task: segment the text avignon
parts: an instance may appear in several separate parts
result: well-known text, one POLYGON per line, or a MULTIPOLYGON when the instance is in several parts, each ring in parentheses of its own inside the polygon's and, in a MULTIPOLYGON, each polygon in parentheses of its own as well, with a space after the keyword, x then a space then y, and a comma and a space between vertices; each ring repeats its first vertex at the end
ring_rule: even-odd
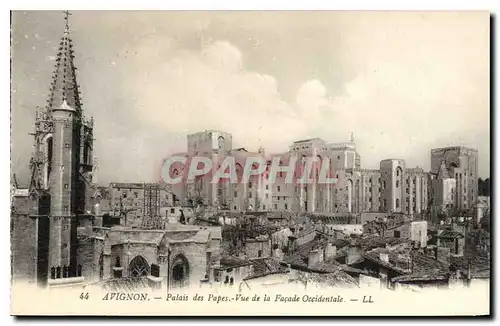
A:
POLYGON ((111 292, 113 293, 108 293, 101 299, 104 300, 109 300, 130 301, 144 301, 148 300, 148 295, 145 293, 127 293, 117 292, 115 293, 111 292))

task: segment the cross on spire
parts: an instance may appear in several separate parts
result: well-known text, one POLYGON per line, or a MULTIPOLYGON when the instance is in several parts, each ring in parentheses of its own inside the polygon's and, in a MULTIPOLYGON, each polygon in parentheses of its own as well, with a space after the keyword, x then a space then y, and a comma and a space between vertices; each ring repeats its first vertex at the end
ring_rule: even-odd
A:
POLYGON ((67 11, 63 11, 65 23, 65 32, 68 32, 69 30, 69 16, 72 15, 69 11, 65 10, 67 11))

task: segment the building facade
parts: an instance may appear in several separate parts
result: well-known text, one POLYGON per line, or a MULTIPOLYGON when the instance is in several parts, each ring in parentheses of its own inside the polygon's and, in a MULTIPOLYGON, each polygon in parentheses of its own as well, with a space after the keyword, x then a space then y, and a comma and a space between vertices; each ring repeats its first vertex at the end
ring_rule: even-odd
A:
POLYGON ((465 210, 473 208, 477 201, 478 195, 478 153, 477 149, 462 147, 448 147, 444 148, 431 149, 431 172, 437 175, 443 162, 449 174, 450 178, 455 179, 456 183, 454 199, 454 205, 456 209, 465 210))
MULTIPOLYGON (((266 155, 262 148, 257 152, 250 152, 243 148, 231 149, 232 138, 229 133, 211 130, 187 136, 188 152, 179 154, 189 159, 197 155, 211 158, 220 164, 214 168, 218 169, 226 157, 234 158, 237 174, 241 176, 247 158, 252 157, 262 158, 267 164, 264 173, 258 176, 251 176, 249 182, 234 184, 227 182, 216 184, 210 183, 213 173, 200 177, 179 190, 181 201, 193 203, 197 201, 209 205, 217 205, 230 210, 293 211, 298 212, 327 213, 400 212, 415 216, 428 211, 429 203, 431 175, 420 167, 408 168, 403 159, 387 159, 380 162, 380 169, 361 169, 361 156, 357 153, 354 138, 344 143, 328 143, 319 138, 308 139, 293 142, 286 153, 266 155), (327 176, 336 179, 336 183, 326 184, 319 182, 321 170, 320 165, 312 165, 309 176, 311 182, 306 184, 297 183, 298 175, 305 167, 305 158, 315 158, 317 163, 328 164, 327 176), (269 172, 274 160, 278 160, 283 170, 276 173, 274 181, 269 179, 269 172), (295 163, 294 183, 287 182, 287 167, 295 163)), ((183 167, 172 165, 171 170, 174 175, 182 174, 183 167)))

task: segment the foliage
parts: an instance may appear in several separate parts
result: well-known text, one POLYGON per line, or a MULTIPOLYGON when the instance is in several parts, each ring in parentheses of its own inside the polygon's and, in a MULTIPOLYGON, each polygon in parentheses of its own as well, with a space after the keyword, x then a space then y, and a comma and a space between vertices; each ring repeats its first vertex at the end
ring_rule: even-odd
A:
POLYGON ((482 178, 479 178, 478 181, 478 195, 481 196, 490 196, 490 178, 486 178, 484 181, 482 178))

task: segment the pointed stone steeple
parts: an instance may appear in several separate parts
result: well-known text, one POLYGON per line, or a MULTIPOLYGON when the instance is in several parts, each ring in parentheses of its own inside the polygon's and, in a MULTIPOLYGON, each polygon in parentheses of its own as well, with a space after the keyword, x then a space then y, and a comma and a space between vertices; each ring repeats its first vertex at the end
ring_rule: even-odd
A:
POLYGON ((74 51, 68 23, 69 12, 65 12, 65 17, 66 23, 64 33, 60 40, 58 51, 56 57, 56 62, 51 83, 49 97, 47 101, 47 109, 50 111, 60 107, 64 103, 77 112, 77 116, 81 114, 81 100, 79 94, 79 88, 76 77, 76 68, 74 62, 74 51))

